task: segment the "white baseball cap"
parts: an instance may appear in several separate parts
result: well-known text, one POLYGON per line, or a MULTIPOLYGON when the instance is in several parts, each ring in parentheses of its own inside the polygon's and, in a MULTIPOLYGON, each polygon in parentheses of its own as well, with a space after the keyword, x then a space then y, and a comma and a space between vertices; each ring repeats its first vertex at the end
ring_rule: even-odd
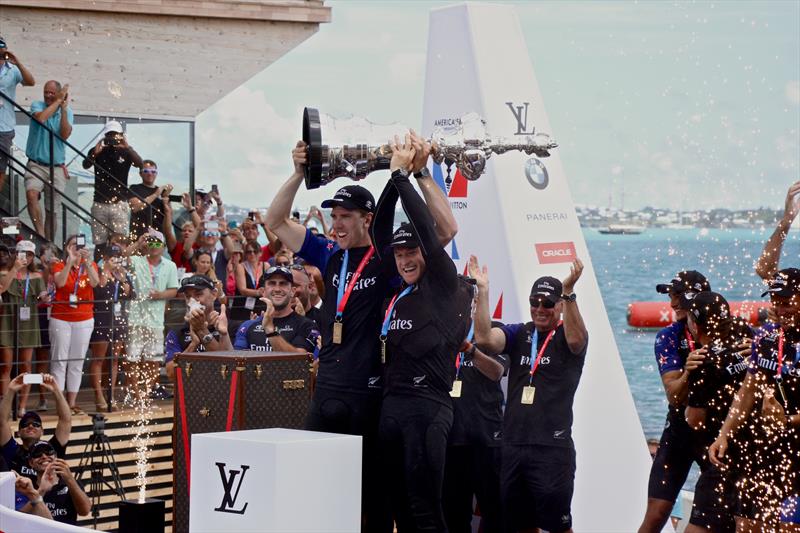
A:
POLYGON ((31 252, 35 254, 36 250, 36 245, 31 241, 27 240, 23 240, 16 243, 16 251, 21 252, 31 252))
POLYGON ((111 120, 106 123, 101 134, 103 136, 110 132, 123 133, 123 129, 121 123, 115 120, 111 120))

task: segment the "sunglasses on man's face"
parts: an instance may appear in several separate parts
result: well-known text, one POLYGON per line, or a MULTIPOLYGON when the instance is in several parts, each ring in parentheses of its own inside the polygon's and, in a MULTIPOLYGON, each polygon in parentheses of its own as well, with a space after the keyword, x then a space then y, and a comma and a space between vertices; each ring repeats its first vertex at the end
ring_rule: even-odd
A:
POLYGON ((149 169, 145 168, 147 169, 142 169, 141 172, 145 174, 157 174, 159 170, 155 169, 149 169))
POLYGON ((36 421, 28 421, 20 426, 20 429, 24 429, 30 427, 39 428, 43 427, 41 423, 36 421))
POLYGON ((556 303, 544 298, 531 298, 529 301, 532 308, 537 308, 541 305, 546 309, 551 309, 555 307, 556 303))
POLYGON ((42 455, 46 455, 49 457, 54 457, 56 454, 52 448, 40 447, 33 451, 30 455, 30 459, 34 459, 44 456, 42 455))

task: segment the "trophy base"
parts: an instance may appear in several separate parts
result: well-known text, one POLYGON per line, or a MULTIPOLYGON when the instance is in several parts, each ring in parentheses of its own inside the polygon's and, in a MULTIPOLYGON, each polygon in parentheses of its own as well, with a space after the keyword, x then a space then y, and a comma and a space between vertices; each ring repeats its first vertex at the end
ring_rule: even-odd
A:
POLYGON ((306 188, 310 190, 318 188, 324 183, 323 174, 323 155, 324 147, 322 143, 322 136, 319 111, 316 109, 306 107, 304 111, 303 120, 303 140, 306 144, 308 148, 307 159, 307 163, 305 168, 304 177, 306 188))

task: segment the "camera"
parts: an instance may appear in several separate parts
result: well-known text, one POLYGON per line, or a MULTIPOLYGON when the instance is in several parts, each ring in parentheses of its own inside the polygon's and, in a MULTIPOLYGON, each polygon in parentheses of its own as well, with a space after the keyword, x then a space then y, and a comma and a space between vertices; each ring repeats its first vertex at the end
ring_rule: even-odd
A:
POLYGON ((109 136, 105 137, 103 141, 104 145, 109 146, 116 146, 120 144, 122 139, 120 135, 112 135, 114 136, 109 136))
POLYGON ((181 203, 182 201, 182 196, 180 195, 170 195, 172 194, 168 195, 169 202, 177 203, 181 203))

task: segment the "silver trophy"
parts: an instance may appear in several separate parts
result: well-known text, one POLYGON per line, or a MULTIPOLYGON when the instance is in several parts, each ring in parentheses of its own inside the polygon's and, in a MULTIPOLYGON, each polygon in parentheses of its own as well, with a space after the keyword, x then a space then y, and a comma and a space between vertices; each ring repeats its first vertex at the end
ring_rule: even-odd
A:
MULTIPOLYGON (((540 157, 548 157, 550 150, 558 146, 548 134, 535 132, 523 138, 521 142, 507 143, 503 138, 493 139, 486 133, 484 121, 475 113, 470 113, 457 120, 455 126, 435 129, 430 140, 432 144, 431 156, 437 164, 445 163, 449 169, 454 164, 467 180, 477 180, 485 170, 486 162, 493 154, 501 154, 513 150, 540 157)), ((357 144, 334 147, 323 143, 319 110, 305 107, 303 119, 303 140, 308 146, 308 156, 304 180, 308 189, 315 189, 339 177, 346 177, 360 181, 373 171, 388 169, 393 151, 388 144, 380 145, 357 144)))

